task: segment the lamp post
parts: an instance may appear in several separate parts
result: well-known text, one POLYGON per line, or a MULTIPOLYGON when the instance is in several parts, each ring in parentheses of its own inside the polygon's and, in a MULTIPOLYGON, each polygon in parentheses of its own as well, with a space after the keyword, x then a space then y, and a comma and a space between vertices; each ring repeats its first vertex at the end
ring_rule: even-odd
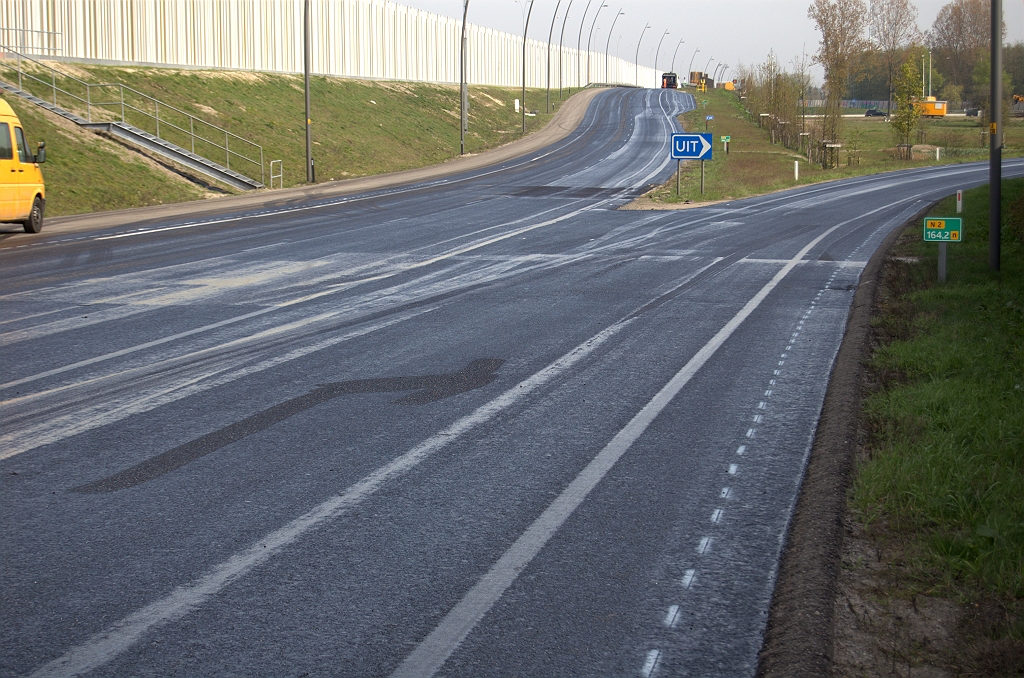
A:
POLYGON ((590 72, 591 50, 591 45, 594 29, 596 26, 596 22, 601 10, 609 5, 602 3, 595 14, 590 33, 588 37, 587 64, 587 85, 589 85, 591 81, 590 72))
POLYGON ((464 0, 464 11, 462 25, 462 31, 460 51, 460 155, 465 154, 465 137, 468 130, 468 81, 466 71, 466 58, 467 34, 466 19, 468 11, 469 0, 464 0))
POLYGON ((624 12, 621 7, 613 22, 609 31, 606 43, 605 77, 605 82, 610 82, 609 75, 610 74, 609 67, 609 52, 610 42, 614 29, 615 24, 620 16, 624 15, 624 12))
POLYGON ((650 24, 648 23, 643 30, 639 39, 636 54, 635 60, 636 72, 635 78, 636 82, 636 86, 639 86, 638 70, 639 68, 638 62, 639 60, 639 52, 641 43, 645 33, 650 27, 650 24))
POLYGON ((526 65, 527 35, 529 22, 534 4, 534 0, 530 0, 530 4, 528 9, 524 27, 523 40, 522 95, 522 126, 523 134, 526 134, 526 103, 525 99, 526 89, 526 65))
POLYGON ((311 59, 310 34, 311 17, 310 0, 305 0, 304 7, 304 83, 305 117, 306 157, 307 183, 315 183, 315 172, 313 163, 312 152, 310 89, 310 63, 311 59))
POLYGON ((687 81, 689 82, 690 73, 692 72, 692 65, 696 55, 699 51, 699 47, 697 48, 696 48, 694 53, 692 57, 691 56, 691 61, 688 67, 687 81))
POLYGON ((672 61, 671 72, 675 72, 675 62, 678 51, 681 46, 684 42, 684 40, 680 39, 679 43, 678 43, 673 55, 672 61))
POLYGON ((549 33, 547 52, 547 76, 546 81, 547 85, 546 104, 546 112, 550 114, 551 106, 551 99, 550 95, 551 85, 550 81, 551 77, 550 71, 551 65, 551 42, 554 24, 556 19, 561 0, 558 0, 553 16, 549 33))
POLYGON ((562 92, 562 84, 563 72, 562 59, 564 50, 563 46, 566 23, 573 0, 570 0, 567 6, 566 14, 563 18, 563 24, 560 35, 559 54, 559 100, 561 100, 562 92))
POLYGON ((582 32, 585 25, 585 17, 593 0, 588 0, 588 3, 581 21, 578 37, 577 52, 577 84, 579 89, 581 87, 582 77, 581 69, 582 67, 581 51, 582 45, 582 32))
POLYGON ((710 63, 713 59, 713 57, 710 57, 706 65, 704 70, 701 72, 704 73, 706 76, 707 70, 707 69, 710 65, 710 63))
POLYGON ((657 66, 660 55, 660 50, 662 45, 665 38, 669 33, 669 29, 666 29, 661 38, 658 45, 657 50, 655 54, 655 71, 658 72, 658 68, 657 66))

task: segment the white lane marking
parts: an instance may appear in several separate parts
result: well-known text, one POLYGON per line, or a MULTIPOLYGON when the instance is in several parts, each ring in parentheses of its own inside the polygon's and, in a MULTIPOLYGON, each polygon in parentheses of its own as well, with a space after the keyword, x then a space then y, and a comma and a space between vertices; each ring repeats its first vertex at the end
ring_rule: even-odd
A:
POLYGON ((746 445, 740 445, 736 451, 737 455, 741 455, 741 456, 745 453, 746 449, 746 445))
POLYGON ((679 613, 680 609, 678 605, 671 605, 668 610, 664 621, 665 627, 674 628, 678 620, 679 613))
POLYGON ((646 678, 650 678, 657 667, 661 654, 660 650, 655 649, 649 651, 640 674, 646 678))
POLYGON ((731 488, 726 487, 721 490, 720 494, 720 498, 725 499, 730 499, 732 495, 731 488))
POLYGON ((768 404, 764 401, 760 401, 758 405, 758 409, 766 409, 767 405, 768 404))
POLYGON ((709 536, 705 536, 707 537, 702 537, 697 547, 697 552, 699 555, 703 555, 710 549, 713 539, 709 536))
POLYGON ((695 569, 688 569, 684 574, 680 582, 684 590, 685 589, 690 589, 694 583, 695 577, 695 569))
POLYGON ((763 422, 763 415, 757 414, 758 415, 754 415, 753 420, 754 423, 758 424, 763 422))
POLYGON ((429 678, 438 671, 464 639, 588 495, 679 392, 747 318, 815 246, 838 229, 853 221, 870 216, 873 211, 835 225, 821 233, 806 245, 729 320, 601 451, 512 545, 437 626, 406 658, 393 674, 391 678, 429 678))
POLYGON ((323 522, 335 519, 379 490, 387 483, 403 475, 473 428, 488 421, 530 393, 572 367, 632 322, 629 318, 614 324, 576 347, 551 364, 474 411, 349 487, 341 494, 330 498, 310 511, 264 537, 245 550, 216 566, 206 575, 173 591, 93 636, 31 674, 32 678, 84 674, 106 664, 138 642, 145 633, 158 626, 180 619, 204 603, 211 597, 323 522))
POLYGON ((715 508, 711 515, 711 522, 714 524, 718 524, 721 520, 724 513, 723 509, 719 509, 715 508))
POLYGON ((749 428, 746 434, 747 439, 748 438, 753 438, 755 433, 755 429, 753 428, 749 428))
POLYGON ((736 475, 738 470, 738 465, 736 464, 730 464, 729 466, 728 473, 731 475, 736 475))

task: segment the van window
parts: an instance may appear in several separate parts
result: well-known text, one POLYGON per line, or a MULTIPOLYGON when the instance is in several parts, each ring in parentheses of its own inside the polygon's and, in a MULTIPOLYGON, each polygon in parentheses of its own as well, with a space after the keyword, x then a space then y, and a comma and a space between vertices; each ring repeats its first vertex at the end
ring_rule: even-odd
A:
POLYGON ((8 123, 0 123, 0 159, 8 160, 13 159, 13 149, 11 141, 10 130, 8 123))
POLYGON ((23 132, 20 127, 15 126, 14 128, 16 141, 20 160, 23 163, 29 163, 34 162, 34 157, 29 153, 28 146, 25 140, 23 132))

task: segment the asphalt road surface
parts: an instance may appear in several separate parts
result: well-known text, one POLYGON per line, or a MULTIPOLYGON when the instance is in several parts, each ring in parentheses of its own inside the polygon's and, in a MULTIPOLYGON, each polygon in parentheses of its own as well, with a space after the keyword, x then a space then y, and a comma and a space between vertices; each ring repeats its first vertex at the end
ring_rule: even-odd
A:
MULTIPOLYGON (((748 676, 754 673, 779 556, 829 376, 861 269, 886 234, 935 198, 987 181, 985 165, 959 165, 854 179, 693 210, 650 212, 615 209, 672 172, 668 138, 693 97, 669 91, 613 90, 597 96, 578 131, 552 147, 498 167, 420 185, 261 211, 38 237, 0 250, 2 544, 2 675, 545 676, 748 676)), ((1005 175, 1024 173, 1021 161, 1010 161, 1005 175)))

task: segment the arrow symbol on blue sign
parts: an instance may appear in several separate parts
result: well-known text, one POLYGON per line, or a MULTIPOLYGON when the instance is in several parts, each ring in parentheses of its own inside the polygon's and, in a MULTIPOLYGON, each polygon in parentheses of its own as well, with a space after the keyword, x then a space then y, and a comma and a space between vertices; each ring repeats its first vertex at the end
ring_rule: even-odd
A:
POLYGON ((711 134, 673 134, 672 139, 672 159, 688 159, 707 160, 712 159, 713 140, 711 134))

